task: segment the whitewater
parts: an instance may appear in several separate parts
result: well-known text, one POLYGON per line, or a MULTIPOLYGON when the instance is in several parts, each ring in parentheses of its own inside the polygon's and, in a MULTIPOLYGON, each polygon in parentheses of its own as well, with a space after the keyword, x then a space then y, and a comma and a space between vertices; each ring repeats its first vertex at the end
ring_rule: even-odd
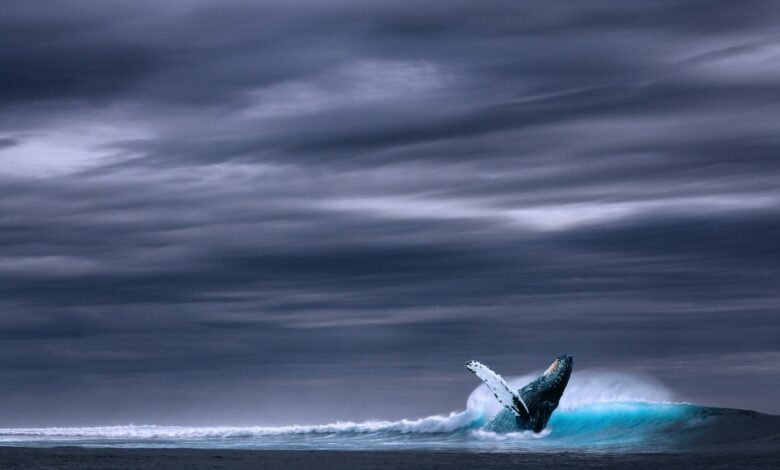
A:
MULTIPOLYGON (((582 371, 572 377, 558 408, 542 433, 522 432, 499 434, 482 429, 502 407, 483 384, 478 387, 468 396, 465 410, 417 419, 390 421, 341 422, 319 425, 232 427, 192 427, 139 425, 0 429, 0 445, 35 447, 64 446, 146 448, 187 448, 321 450, 408 450, 416 449, 528 452, 588 451, 621 452, 669 452, 706 449, 724 450, 724 446, 772 450, 780 449, 780 417, 751 411, 718 408, 675 402, 673 394, 664 386, 648 378, 618 373, 582 371)), ((532 380, 536 374, 507 379, 517 389, 532 380)))

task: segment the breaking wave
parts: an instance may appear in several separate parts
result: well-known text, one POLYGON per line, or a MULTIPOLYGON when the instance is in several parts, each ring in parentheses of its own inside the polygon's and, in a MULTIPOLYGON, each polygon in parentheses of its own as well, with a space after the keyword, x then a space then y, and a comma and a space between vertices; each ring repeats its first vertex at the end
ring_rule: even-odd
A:
MULTIPOLYGON (((662 385, 648 378, 623 374, 583 371, 572 377, 558 409, 551 418, 546 429, 542 433, 520 432, 497 434, 484 430, 483 426, 500 410, 500 406, 484 385, 478 387, 468 396, 466 409, 445 415, 392 421, 339 422, 321 425, 300 425, 269 427, 192 427, 137 425, 94 427, 63 427, 0 429, 0 445, 52 446, 61 445, 132 447, 191 447, 214 448, 303 449, 460 449, 514 451, 604 450, 649 451, 670 451, 728 445, 780 448, 780 417, 749 411, 715 408, 673 402, 673 395, 662 385)), ((507 380, 517 389, 535 377, 525 376, 507 380)))

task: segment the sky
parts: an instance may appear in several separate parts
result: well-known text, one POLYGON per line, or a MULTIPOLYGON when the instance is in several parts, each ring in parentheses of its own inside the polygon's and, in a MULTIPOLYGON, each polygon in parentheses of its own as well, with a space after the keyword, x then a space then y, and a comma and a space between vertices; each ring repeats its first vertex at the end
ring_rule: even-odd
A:
POLYGON ((462 363, 477 358, 506 376, 541 371, 559 354, 573 354, 577 369, 634 374, 666 385, 678 400, 780 413, 780 96, 780 5, 776 2, 652 1, 415 1, 74 1, 41 3, 4 0, 0 32, 0 426, 123 424, 280 424, 423 416, 460 409, 477 383, 462 363))

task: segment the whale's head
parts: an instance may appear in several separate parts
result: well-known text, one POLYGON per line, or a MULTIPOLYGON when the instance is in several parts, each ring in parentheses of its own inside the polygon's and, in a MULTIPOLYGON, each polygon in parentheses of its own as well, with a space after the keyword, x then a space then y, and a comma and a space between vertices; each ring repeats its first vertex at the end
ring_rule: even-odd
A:
POLYGON ((568 383, 573 367, 573 358, 569 355, 559 355, 543 374, 537 379, 538 385, 537 393, 543 394, 545 400, 557 404, 559 401, 568 383))

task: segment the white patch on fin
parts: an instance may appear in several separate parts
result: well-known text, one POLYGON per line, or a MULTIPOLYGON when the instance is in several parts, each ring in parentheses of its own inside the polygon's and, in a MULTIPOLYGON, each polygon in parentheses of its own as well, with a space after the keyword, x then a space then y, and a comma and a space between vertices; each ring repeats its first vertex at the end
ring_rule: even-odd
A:
POLYGON ((512 411, 518 416, 523 416, 527 417, 530 413, 526 404, 518 393, 513 390, 500 375, 497 374, 485 365, 477 361, 468 361, 464 366, 483 381, 501 404, 512 411), (521 404, 526 413, 521 413, 517 406, 517 402, 521 404))

